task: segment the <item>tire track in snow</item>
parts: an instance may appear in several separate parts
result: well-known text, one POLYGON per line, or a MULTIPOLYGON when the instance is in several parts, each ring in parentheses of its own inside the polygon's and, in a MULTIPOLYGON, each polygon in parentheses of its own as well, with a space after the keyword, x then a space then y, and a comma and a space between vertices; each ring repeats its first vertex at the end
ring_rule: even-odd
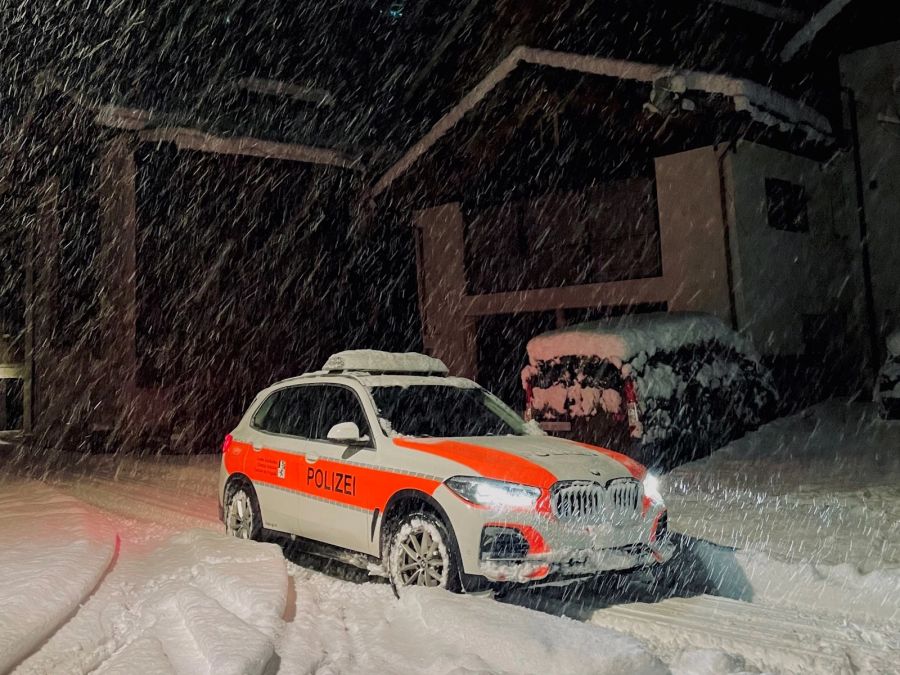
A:
POLYGON ((739 655, 749 664, 766 671, 774 672, 839 674, 861 672, 892 673, 900 647, 900 638, 892 633, 885 633, 883 628, 837 624, 829 619, 821 620, 807 612, 759 605, 715 596, 702 595, 691 598, 672 598, 656 603, 634 603, 615 606, 596 611, 590 619, 592 624, 628 633, 651 644, 667 657, 687 647, 716 649, 739 655))

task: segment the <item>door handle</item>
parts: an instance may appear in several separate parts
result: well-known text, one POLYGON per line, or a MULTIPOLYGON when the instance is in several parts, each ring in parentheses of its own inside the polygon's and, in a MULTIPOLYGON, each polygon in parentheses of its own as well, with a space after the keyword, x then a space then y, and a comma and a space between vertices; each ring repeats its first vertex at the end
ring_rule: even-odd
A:
POLYGON ((313 464, 315 463, 319 460, 319 456, 314 454, 307 454, 306 456, 305 454, 305 459, 308 464, 313 464))
POLYGON ((253 445, 252 448, 254 452, 259 452, 262 450, 262 446, 260 445, 253 445))

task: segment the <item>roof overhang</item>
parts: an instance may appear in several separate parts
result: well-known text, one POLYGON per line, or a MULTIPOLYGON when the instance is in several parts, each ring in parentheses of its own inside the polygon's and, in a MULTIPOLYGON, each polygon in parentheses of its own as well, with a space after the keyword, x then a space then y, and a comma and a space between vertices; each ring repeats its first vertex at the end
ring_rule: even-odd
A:
MULTIPOLYGON (((334 149, 244 136, 232 136, 212 133, 177 123, 169 115, 155 111, 100 102, 77 90, 67 87, 51 75, 43 72, 35 82, 37 90, 45 93, 51 90, 60 91, 86 110, 94 114, 94 123, 104 127, 136 132, 141 140, 148 142, 173 142, 181 149, 213 153, 248 156, 334 166, 359 171, 365 169, 361 159, 334 149)), ((267 86, 274 87, 278 82, 266 81, 267 86)))
POLYGON ((496 66, 419 140, 402 155, 374 184, 371 191, 373 197, 380 195, 480 103, 521 65, 543 66, 645 84, 680 94, 695 92, 722 96, 732 100, 734 111, 748 114, 755 122, 784 131, 799 131, 810 142, 829 142, 833 140, 831 125, 826 118, 811 107, 749 80, 722 75, 644 63, 518 46, 496 66))
POLYGON ((180 126, 169 126, 151 111, 105 104, 94 106, 96 113, 95 122, 105 127, 136 131, 139 138, 146 142, 172 142, 180 149, 222 154, 249 156, 335 166, 348 169, 362 170, 362 164, 360 160, 333 149, 267 140, 245 136, 228 136, 212 134, 201 130, 180 126))

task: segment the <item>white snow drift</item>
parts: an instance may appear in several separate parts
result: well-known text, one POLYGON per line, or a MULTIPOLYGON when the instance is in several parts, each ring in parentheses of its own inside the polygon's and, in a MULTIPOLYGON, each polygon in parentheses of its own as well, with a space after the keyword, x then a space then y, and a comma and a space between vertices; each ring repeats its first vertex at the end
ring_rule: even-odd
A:
POLYGON ((98 583, 113 558, 116 541, 115 533, 98 513, 92 512, 77 501, 34 481, 0 484, 0 673, 10 670, 35 649, 74 612, 82 601, 98 583))

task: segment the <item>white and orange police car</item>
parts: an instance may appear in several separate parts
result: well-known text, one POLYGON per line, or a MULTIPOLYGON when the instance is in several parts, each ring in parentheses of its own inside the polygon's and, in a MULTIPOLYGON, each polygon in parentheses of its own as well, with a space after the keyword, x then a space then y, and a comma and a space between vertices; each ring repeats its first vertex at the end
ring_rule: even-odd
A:
POLYGON ((566 581, 606 571, 631 569, 668 560, 674 548, 668 537, 665 507, 655 480, 641 465, 615 452, 545 435, 532 423, 526 423, 498 399, 470 380, 450 376, 442 361, 423 355, 357 350, 332 355, 321 370, 275 384, 258 394, 238 426, 225 438, 219 489, 221 512, 228 534, 254 540, 267 531, 285 533, 354 553, 358 559, 379 562, 395 586, 424 585, 459 590, 485 582, 566 581))

